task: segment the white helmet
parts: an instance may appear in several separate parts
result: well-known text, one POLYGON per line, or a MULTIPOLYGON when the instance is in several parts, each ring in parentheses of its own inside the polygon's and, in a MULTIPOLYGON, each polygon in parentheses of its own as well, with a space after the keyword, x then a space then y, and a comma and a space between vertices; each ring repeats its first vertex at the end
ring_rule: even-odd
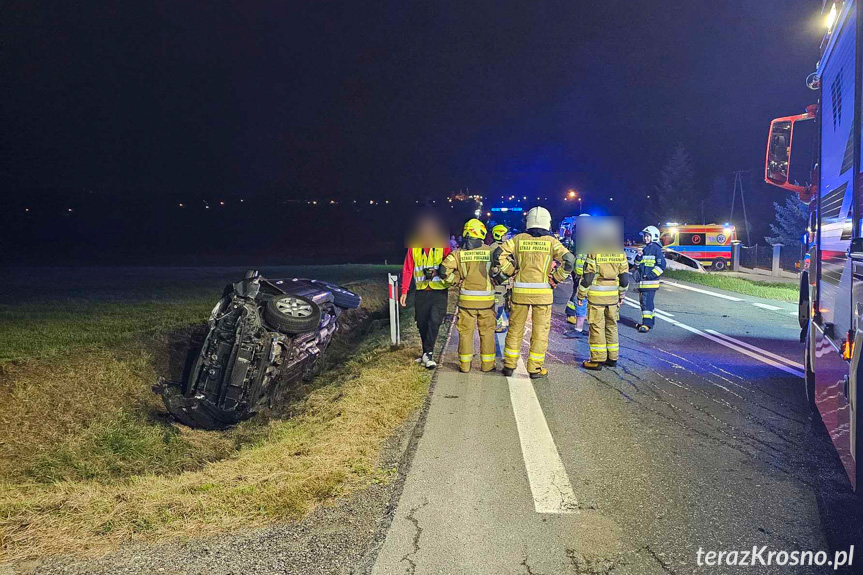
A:
POLYGON ((551 216, 548 210, 542 207, 535 207, 530 209, 526 217, 526 229, 540 228, 550 232, 551 226, 551 216))
POLYGON ((641 232, 642 235, 650 235, 650 242, 660 242, 660 232, 658 228, 652 225, 644 228, 641 232))

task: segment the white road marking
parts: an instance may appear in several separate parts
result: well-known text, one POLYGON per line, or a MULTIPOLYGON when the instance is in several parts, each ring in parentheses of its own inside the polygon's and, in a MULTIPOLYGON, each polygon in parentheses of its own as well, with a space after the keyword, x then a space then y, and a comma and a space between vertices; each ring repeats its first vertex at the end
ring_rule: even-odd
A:
POLYGON ((804 365, 798 362, 760 348, 749 343, 715 331, 707 328, 706 332, 715 335, 733 343, 763 354, 766 356, 796 368, 800 370, 804 370, 804 365))
POLYGON ((794 312, 789 312, 789 315, 797 317, 799 313, 798 311, 792 311, 794 312))
MULTIPOLYGON (((707 333, 671 318, 660 315, 656 317, 679 327, 690 332, 698 335, 764 363, 770 365, 797 377, 804 377, 803 371, 798 370, 747 348, 747 347, 726 340, 717 332, 707 333)), ((640 307, 626 300, 626 304, 640 309, 640 307)), ((791 362, 783 357, 782 362, 791 362)), ((755 348, 762 352, 759 348, 755 348)))
MULTIPOLYGON (((779 306, 775 306, 758 302, 753 302, 752 304, 753 306, 772 311, 778 311, 783 309, 783 308, 779 306)), ((795 314, 796 316, 796 311, 795 314)))
POLYGON ((724 299, 737 302, 744 301, 743 299, 702 289, 678 283, 663 280, 664 284, 676 287, 687 290, 705 294, 724 299))
MULTIPOLYGON (((513 376, 507 377, 512 405, 516 421, 524 461, 535 507, 536 513, 579 513, 578 504, 571 484, 535 392, 522 358, 520 356, 513 376)), ((504 350, 504 334, 497 334, 498 344, 504 350)))
MULTIPOLYGON (((664 315, 668 317, 674 317, 674 314, 655 308, 654 311, 657 314, 664 315)), ((627 296, 623 299, 640 308, 640 303, 636 300, 627 296)))

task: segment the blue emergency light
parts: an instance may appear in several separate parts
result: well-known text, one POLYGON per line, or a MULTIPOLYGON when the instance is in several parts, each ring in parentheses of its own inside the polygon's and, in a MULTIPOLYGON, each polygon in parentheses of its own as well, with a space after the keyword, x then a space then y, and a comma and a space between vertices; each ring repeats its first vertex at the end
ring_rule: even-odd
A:
POLYGON ((506 212, 510 211, 515 212, 522 212, 524 208, 520 207, 495 207, 491 208, 492 213, 493 212, 506 212))

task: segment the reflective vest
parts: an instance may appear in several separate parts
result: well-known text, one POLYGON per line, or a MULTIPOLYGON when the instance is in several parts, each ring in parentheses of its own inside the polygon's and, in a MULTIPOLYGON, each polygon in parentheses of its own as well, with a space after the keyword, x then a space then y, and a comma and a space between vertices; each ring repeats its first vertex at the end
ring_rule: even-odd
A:
POLYGON ((444 251, 442 247, 438 247, 426 249, 421 248, 412 248, 412 256, 414 263, 414 279, 416 290, 424 290, 428 288, 435 290, 442 290, 448 288, 447 284, 438 275, 438 267, 442 263, 444 251), (430 281, 426 274, 427 268, 433 274, 430 281))
POLYGON ((451 253, 443 260, 443 266, 447 271, 448 275, 445 279, 449 282, 452 278, 451 273, 457 270, 461 279, 459 299, 459 307, 466 309, 488 309, 494 307, 495 291, 489 277, 492 263, 491 258, 492 251, 489 246, 483 246, 479 248, 470 250, 466 249, 451 253))
POLYGON ((578 277, 583 276, 584 270, 584 266, 586 258, 586 254, 576 254, 575 267, 573 273, 578 277))

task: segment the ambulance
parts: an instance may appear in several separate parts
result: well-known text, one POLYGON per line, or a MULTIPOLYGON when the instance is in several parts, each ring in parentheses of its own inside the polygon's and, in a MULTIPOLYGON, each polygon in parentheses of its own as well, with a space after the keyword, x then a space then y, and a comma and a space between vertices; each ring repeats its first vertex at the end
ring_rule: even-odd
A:
POLYGON ((731 262, 732 254, 732 242, 737 240, 735 227, 729 224, 685 225, 670 222, 661 227, 661 242, 664 247, 684 254, 700 262, 705 266, 709 266, 715 271, 725 270, 731 262))

